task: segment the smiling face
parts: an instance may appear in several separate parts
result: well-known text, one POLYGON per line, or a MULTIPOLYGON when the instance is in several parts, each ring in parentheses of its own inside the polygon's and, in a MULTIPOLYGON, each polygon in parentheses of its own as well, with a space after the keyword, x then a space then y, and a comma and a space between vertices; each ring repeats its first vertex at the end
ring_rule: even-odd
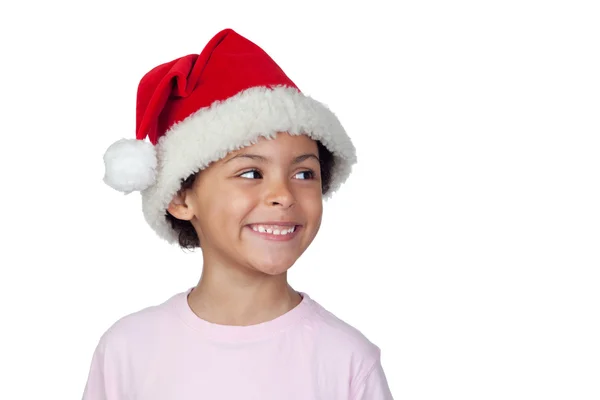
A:
POLYGON ((261 138, 256 144, 231 153, 200 172, 191 188, 182 192, 169 206, 169 213, 180 219, 189 220, 195 228, 200 240, 205 261, 250 269, 271 275, 277 275, 288 270, 313 241, 320 227, 322 214, 322 199, 321 174, 317 143, 305 135, 292 135, 281 133, 274 139, 261 138))

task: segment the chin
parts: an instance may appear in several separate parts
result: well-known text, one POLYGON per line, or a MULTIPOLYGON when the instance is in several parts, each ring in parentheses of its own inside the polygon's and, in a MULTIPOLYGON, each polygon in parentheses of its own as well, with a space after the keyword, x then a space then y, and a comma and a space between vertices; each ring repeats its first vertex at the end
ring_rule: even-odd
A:
POLYGON ((255 260, 249 263, 253 269, 265 274, 274 276, 279 275, 286 272, 295 264, 296 258, 292 259, 286 258, 287 259, 273 260, 255 260))

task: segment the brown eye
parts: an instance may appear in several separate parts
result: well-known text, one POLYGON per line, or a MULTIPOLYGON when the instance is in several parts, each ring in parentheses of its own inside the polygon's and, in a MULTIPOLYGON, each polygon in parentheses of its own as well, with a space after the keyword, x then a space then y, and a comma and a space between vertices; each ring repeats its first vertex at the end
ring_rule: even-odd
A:
POLYGON ((258 170, 249 170, 251 171, 247 171, 240 175, 238 176, 247 179, 261 179, 262 177, 258 170))
POLYGON ((297 179, 303 180, 307 180, 314 179, 314 174, 312 171, 308 170, 307 171, 303 171, 296 174, 295 177, 297 179))

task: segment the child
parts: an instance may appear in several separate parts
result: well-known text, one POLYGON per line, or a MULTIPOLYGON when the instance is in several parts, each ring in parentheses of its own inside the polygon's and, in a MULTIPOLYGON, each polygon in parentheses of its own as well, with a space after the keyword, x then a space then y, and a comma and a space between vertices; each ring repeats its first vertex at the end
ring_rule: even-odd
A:
POLYGON ((393 399, 380 361, 380 350, 357 330, 336 317, 303 292, 297 292, 287 283, 287 271, 314 240, 321 224, 322 200, 342 185, 356 160, 355 148, 336 117, 324 105, 304 95, 271 58, 257 45, 229 29, 219 32, 199 55, 189 55, 156 67, 144 76, 138 87, 136 139, 119 140, 107 149, 105 183, 122 192, 141 191, 144 217, 161 238, 186 248, 201 247, 204 264, 199 284, 157 304, 122 318, 103 334, 94 353, 83 400, 302 399, 365 399, 374 400, 393 399))

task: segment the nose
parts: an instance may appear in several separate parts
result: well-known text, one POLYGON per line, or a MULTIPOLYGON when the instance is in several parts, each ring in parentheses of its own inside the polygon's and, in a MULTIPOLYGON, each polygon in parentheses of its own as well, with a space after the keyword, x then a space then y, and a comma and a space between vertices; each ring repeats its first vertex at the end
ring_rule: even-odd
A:
POLYGON ((266 198, 267 205, 272 206, 278 206, 284 208, 289 208, 293 206, 296 202, 295 198, 287 183, 288 182, 282 182, 278 180, 277 182, 273 182, 268 186, 266 198))

